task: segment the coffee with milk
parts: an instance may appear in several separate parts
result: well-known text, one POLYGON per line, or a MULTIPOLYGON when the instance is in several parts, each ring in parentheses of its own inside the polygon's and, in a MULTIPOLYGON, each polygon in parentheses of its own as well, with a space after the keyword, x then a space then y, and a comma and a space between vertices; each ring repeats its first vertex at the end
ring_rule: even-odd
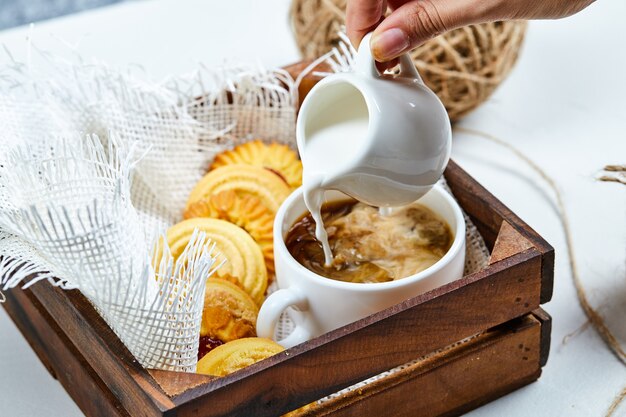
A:
POLYGON ((418 273, 431 266, 444 256, 452 244, 453 236, 450 227, 444 219, 430 209, 418 203, 414 203, 383 214, 376 208, 351 200, 345 200, 326 204, 322 207, 321 216, 327 234, 329 247, 333 255, 332 261, 327 263, 322 245, 315 236, 316 223, 311 214, 306 214, 296 221, 288 232, 285 241, 288 250, 297 261, 308 269, 322 276, 336 280, 359 283, 374 283, 398 280, 418 273))

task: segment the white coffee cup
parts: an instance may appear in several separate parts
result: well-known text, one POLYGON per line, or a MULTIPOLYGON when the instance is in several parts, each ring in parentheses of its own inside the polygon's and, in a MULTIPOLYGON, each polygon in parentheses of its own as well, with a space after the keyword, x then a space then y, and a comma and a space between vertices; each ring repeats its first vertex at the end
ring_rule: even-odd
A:
MULTIPOLYGON (((453 244, 446 254, 432 266, 414 275, 394 281, 381 283, 357 283, 338 281, 321 276, 304 267, 289 253, 284 240, 291 226, 307 211, 303 198, 302 187, 292 193, 279 208, 274 225, 274 245, 276 276, 279 289, 268 297, 261 307, 257 321, 257 332, 259 336, 273 338, 280 315, 286 310, 296 325, 295 330, 287 337, 277 342, 287 348, 291 347, 347 324, 462 277, 465 258, 465 223, 461 209, 449 193, 439 186, 435 186, 418 201, 427 206, 448 222, 454 235, 453 244)), ((326 195, 326 201, 338 201, 347 199, 346 195, 338 191, 328 191, 326 195)))

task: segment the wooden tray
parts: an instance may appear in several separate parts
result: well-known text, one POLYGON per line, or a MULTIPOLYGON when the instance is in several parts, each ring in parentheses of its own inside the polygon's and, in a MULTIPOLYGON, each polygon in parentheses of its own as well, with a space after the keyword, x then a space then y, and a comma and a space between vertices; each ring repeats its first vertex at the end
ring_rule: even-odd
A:
POLYGON ((424 356, 428 356, 405 369, 345 395, 296 413, 300 415, 453 415, 473 408, 538 378, 549 353, 550 318, 538 307, 551 299, 554 257, 553 248, 451 160, 445 174, 448 183, 458 201, 476 224, 492 252, 489 266, 485 269, 309 341, 226 377, 213 379, 206 376, 143 369, 79 291, 63 291, 41 282, 27 290, 8 291, 4 307, 53 376, 58 379, 86 415, 93 416, 274 416, 290 411, 392 368, 424 356))

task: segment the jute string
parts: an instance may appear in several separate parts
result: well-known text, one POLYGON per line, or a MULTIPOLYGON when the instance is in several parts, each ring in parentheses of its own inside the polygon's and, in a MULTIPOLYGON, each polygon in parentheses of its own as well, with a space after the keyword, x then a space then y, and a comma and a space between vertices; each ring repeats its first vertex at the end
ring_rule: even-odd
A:
MULTIPOLYGON (((451 119, 457 120, 485 101, 509 73, 516 61, 525 34, 527 23, 522 21, 511 21, 507 22, 492 22, 460 28, 439 36, 428 41, 410 53, 412 59, 427 85, 437 94, 444 104, 451 119)), ((340 35, 345 21, 346 0, 293 0, 290 13, 294 37, 303 57, 307 59, 314 59, 326 53, 341 43, 340 35)))
MULTIPOLYGON (((622 184, 626 186, 626 165, 606 165, 603 170, 608 173, 599 177, 598 180, 606 182, 613 182, 622 184)), ((626 397, 626 385, 614 399, 612 403, 607 410, 606 417, 612 416, 617 410, 619 405, 626 397)))
POLYGON ((608 174, 603 175, 598 178, 600 181, 609 182, 614 182, 626 185, 626 165, 606 165, 603 170, 608 174))
POLYGON ((620 404, 626 397, 626 387, 625 385, 617 396, 616 396, 607 410, 605 417, 609 417, 613 416, 615 412, 618 408, 620 404))
MULTIPOLYGON (((556 204, 565 239, 570 269, 579 302, 589 321, 615 356, 626 366, 626 353, 606 324, 600 314, 593 308, 588 300, 587 294, 582 284, 573 248, 573 241, 571 227, 561 194, 554 179, 543 169, 524 153, 506 141, 487 133, 469 128, 455 127, 454 131, 468 134, 488 140, 507 149, 524 162, 546 182, 556 197, 556 204)), ((608 409, 606 415, 608 417, 614 414, 620 404, 626 397, 626 386, 621 392, 617 395, 608 409)), ((626 166, 614 165, 609 165, 604 169, 610 172, 626 172, 626 166)))

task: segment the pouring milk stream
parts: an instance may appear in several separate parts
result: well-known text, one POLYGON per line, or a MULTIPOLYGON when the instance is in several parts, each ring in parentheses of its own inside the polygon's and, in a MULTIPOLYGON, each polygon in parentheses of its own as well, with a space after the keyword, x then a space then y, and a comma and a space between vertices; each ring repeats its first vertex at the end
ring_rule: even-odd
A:
POLYGON ((451 144, 451 126, 446 110, 436 95, 425 86, 408 55, 400 56, 400 73, 396 75, 379 74, 370 50, 370 33, 362 41, 357 54, 354 72, 333 74, 320 81, 309 93, 302 104, 297 121, 296 134, 298 148, 303 164, 303 186, 305 203, 316 223, 316 237, 323 245, 326 265, 332 262, 332 253, 322 219, 321 210, 326 190, 338 190, 364 203, 381 208, 381 214, 388 212, 392 207, 410 204, 428 192, 441 176, 449 159, 451 144))

